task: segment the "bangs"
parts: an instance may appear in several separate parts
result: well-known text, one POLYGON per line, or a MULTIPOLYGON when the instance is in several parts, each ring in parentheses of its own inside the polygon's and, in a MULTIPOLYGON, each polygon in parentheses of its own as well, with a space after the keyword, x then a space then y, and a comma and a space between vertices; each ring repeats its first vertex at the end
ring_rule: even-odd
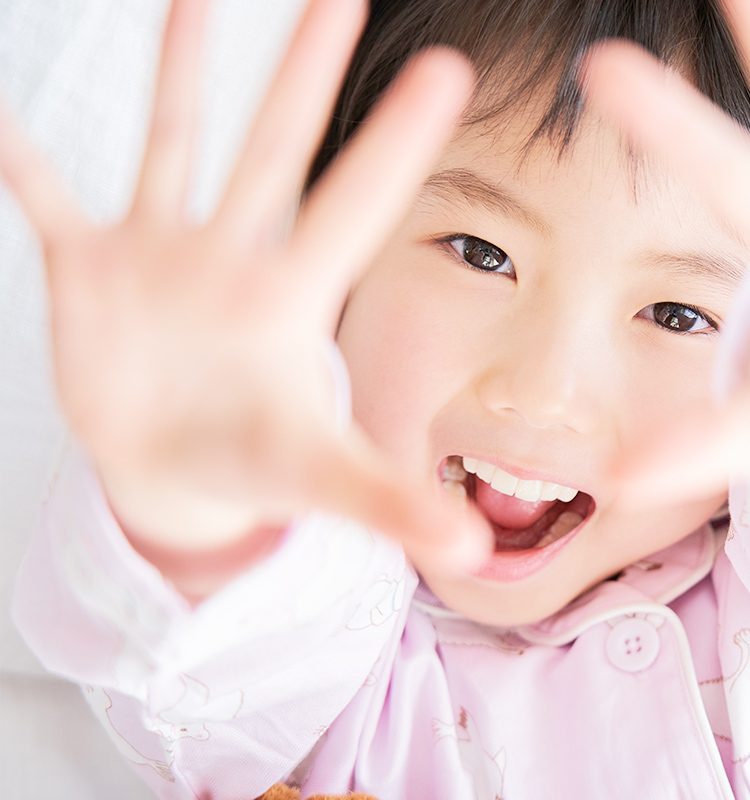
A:
POLYGON ((478 76, 475 96, 464 123, 497 120, 501 127, 503 117, 531 104, 538 110, 540 97, 547 99, 527 146, 545 139, 563 152, 572 140, 584 110, 584 100, 578 80, 582 56, 591 45, 608 38, 622 38, 637 43, 664 62, 678 69, 701 91, 745 127, 750 129, 750 93, 744 78, 740 58, 715 0, 373 0, 371 17, 356 52, 336 108, 334 118, 309 178, 311 183, 361 123, 367 113, 409 58, 423 48, 442 44, 463 52, 473 63, 478 76))

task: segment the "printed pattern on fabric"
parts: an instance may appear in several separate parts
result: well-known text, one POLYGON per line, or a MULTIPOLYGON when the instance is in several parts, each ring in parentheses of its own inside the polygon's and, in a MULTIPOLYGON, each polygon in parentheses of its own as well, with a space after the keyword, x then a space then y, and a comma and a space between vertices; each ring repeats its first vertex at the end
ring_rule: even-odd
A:
POLYGON ((339 794, 358 790, 380 798, 428 797, 432 800, 520 800, 532 796, 571 800, 586 796, 623 800, 642 796, 670 800, 750 800, 750 602, 747 554, 750 531, 744 493, 733 495, 734 524, 725 543, 707 524, 681 542, 632 565, 541 622, 513 630, 478 625, 443 607, 419 582, 399 549, 357 525, 322 517, 303 520, 264 564, 193 610, 156 571, 133 552, 109 512, 89 466, 73 456, 62 471, 20 576, 14 610, 18 626, 46 666, 83 684, 88 701, 124 756, 163 800, 210 797, 217 800, 259 796, 278 781, 298 785, 303 799, 316 792, 339 794), (716 658, 703 664, 699 684, 686 628, 703 632, 695 640, 716 648, 716 658), (669 759, 652 758, 669 741, 669 759))
POLYGON ((471 777, 474 788, 474 800, 503 800, 503 787, 506 758, 505 748, 501 748, 496 754, 492 755, 482 748, 481 734, 473 718, 465 708, 461 708, 458 723, 449 723, 436 719, 432 719, 432 727, 436 743, 447 736, 455 739, 461 762, 465 770, 471 777))

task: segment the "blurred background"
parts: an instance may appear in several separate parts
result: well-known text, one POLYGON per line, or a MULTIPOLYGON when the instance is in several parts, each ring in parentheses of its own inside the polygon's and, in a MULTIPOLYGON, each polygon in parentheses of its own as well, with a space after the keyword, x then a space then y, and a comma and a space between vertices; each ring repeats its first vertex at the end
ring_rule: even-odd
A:
MULTIPOLYGON (((78 687, 45 673, 11 625, 10 607, 14 578, 66 442, 66 426, 57 408, 50 362, 44 273, 39 245, 7 191, 0 185, 0 795, 8 800, 146 800, 154 797, 129 769, 90 712, 78 687)), ((144 141, 167 0, 0 0, 0 97, 63 174, 71 190, 93 219, 105 224, 119 218, 129 206, 144 141)), ((199 217, 209 213, 247 126, 300 11, 303 0, 213 0, 204 53, 203 116, 190 211, 199 217)))

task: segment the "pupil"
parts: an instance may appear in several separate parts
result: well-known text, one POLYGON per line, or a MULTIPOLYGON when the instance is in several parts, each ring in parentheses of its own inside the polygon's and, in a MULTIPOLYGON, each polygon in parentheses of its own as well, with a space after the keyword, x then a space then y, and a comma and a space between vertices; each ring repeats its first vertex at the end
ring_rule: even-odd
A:
POLYGON ((683 332, 691 330, 698 318, 698 314, 691 310, 683 306, 667 303, 660 303, 655 305, 655 316, 658 322, 665 327, 678 331, 683 332))
POLYGON ((478 268, 488 270, 494 269, 500 265, 500 262, 493 252, 499 252, 497 249, 486 243, 469 239, 464 246, 464 256, 469 263, 478 268))

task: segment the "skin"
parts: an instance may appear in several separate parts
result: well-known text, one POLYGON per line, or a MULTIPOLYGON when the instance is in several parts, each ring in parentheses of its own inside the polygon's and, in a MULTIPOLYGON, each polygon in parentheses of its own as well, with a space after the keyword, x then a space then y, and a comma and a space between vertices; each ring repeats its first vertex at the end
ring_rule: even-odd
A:
MULTIPOLYGON (((463 58, 441 50, 413 61, 304 203, 291 231, 287 219, 322 134, 367 11, 357 0, 312 0, 248 137, 215 213, 199 227, 184 218, 198 115, 199 59, 207 0, 173 0, 166 31, 150 129, 131 209, 119 224, 101 229, 88 220, 45 159, 0 107, 0 174, 38 234, 45 255, 57 389, 73 433, 97 467, 108 499, 130 542, 196 603, 257 562, 274 546, 278 527, 313 507, 352 517, 397 539, 444 601, 480 621, 538 620, 625 564, 685 536, 710 514, 725 494, 725 465, 748 468, 748 405, 738 391, 718 435, 708 385, 717 337, 709 333, 679 336, 656 326, 643 312, 656 302, 687 302, 706 309, 718 323, 727 318, 731 290, 716 280, 639 267, 647 253, 698 253, 732 260, 747 253, 723 232, 722 219, 747 242, 747 188, 750 184, 750 141, 715 110, 649 65, 642 54, 600 51, 591 64, 588 86, 602 113, 663 154, 701 189, 700 194, 650 167, 635 181, 613 128, 587 129, 565 159, 538 148, 519 166, 516 150, 526 122, 496 132, 464 127, 449 145, 439 168, 468 167, 515 193, 545 219, 545 234, 505 215, 436 195, 411 204, 471 95, 472 74, 463 58), (453 504, 439 502, 441 460, 456 453, 498 462, 525 478, 536 474, 590 493, 597 512, 566 549, 539 573, 512 585, 485 584, 468 572, 490 553, 489 533, 453 504), (660 494, 648 509, 633 492, 622 503, 622 482, 610 467, 661 439, 662 428, 682 420, 679 408, 706 422, 696 443, 690 428, 662 450, 677 454, 681 473, 706 452, 716 457, 689 493, 661 493, 676 465, 658 466, 660 494), (336 428, 330 370, 323 353, 353 284, 339 337, 352 372, 356 423, 344 433, 336 428), (471 272, 441 236, 470 233, 506 249, 516 263, 517 277, 471 272), (696 202, 704 195, 718 207, 718 223, 696 202)), ((742 51, 748 53, 747 3, 727 3, 742 51)))
MULTIPOLYGON (((496 464, 520 478, 550 480, 585 491, 595 499, 596 510, 571 543, 537 573, 513 582, 438 575, 427 566, 421 570, 434 592, 449 606, 480 622, 503 625, 533 622, 557 611, 581 592, 634 561, 682 539, 710 517, 725 499, 725 491, 698 492, 689 500, 646 509, 621 504, 611 468, 632 441, 643 441, 685 411, 704 412, 711 406, 710 376, 719 338, 716 328, 727 316, 742 252, 686 190, 647 162, 636 178, 616 131, 589 116, 572 149, 559 159, 557 149, 544 143, 521 160, 518 148, 531 130, 532 117, 498 133, 491 125, 463 127, 449 145, 436 170, 470 170, 521 201, 527 214, 486 206, 454 189, 425 190, 350 297, 337 338, 351 370, 355 416, 371 437, 400 463, 440 484, 439 464, 449 455, 466 455, 496 464), (501 248, 513 261, 515 275, 474 271, 444 237, 456 234, 476 236, 501 248), (664 301, 699 306, 705 313, 688 333, 677 333, 657 323, 651 306, 664 301), (722 276, 665 266, 668 257, 700 268, 702 261, 719 263, 722 276)), ((688 437, 676 454, 681 460, 692 457, 688 437)))
MULTIPOLYGON (((679 76, 667 70, 641 49, 623 42, 610 42, 597 47, 589 57, 586 79, 588 98, 595 107, 639 145, 659 157, 669 172, 706 201, 707 212, 739 242, 750 245, 750 135, 679 76)), ((750 375, 747 364, 748 320, 750 316, 750 293, 746 279, 725 330, 725 341, 717 361, 714 381, 719 391, 719 401, 707 411, 676 418, 652 441, 635 441, 621 469, 621 487, 628 500, 650 505, 667 497, 674 501, 689 497, 698 487, 721 486, 728 469, 739 478, 750 476, 750 375), (700 458, 675 462, 665 456, 688 433, 700 458)), ((750 82, 750 5, 744 0, 724 0, 723 7, 745 69, 746 80, 750 82)))
POLYGON ((143 162, 130 209, 119 223, 103 229, 90 221, 40 152, 0 103, 0 175, 39 236, 46 262, 55 377, 60 402, 75 437, 96 466, 111 507, 130 542, 187 596, 197 603, 265 556, 277 544, 282 528, 301 513, 318 508, 361 521, 399 540, 411 552, 453 573, 475 563, 490 544, 487 530, 438 502, 423 481, 401 471, 354 425, 344 433, 338 428, 328 350, 348 290, 407 207, 450 136, 472 92, 473 72, 463 56, 440 48, 418 55, 406 66, 356 136, 306 198, 291 226, 289 216, 326 128, 344 73, 368 13, 365 0, 310 0, 213 213, 200 226, 184 218, 200 96, 200 47, 210 0, 173 0, 168 18, 143 162))

